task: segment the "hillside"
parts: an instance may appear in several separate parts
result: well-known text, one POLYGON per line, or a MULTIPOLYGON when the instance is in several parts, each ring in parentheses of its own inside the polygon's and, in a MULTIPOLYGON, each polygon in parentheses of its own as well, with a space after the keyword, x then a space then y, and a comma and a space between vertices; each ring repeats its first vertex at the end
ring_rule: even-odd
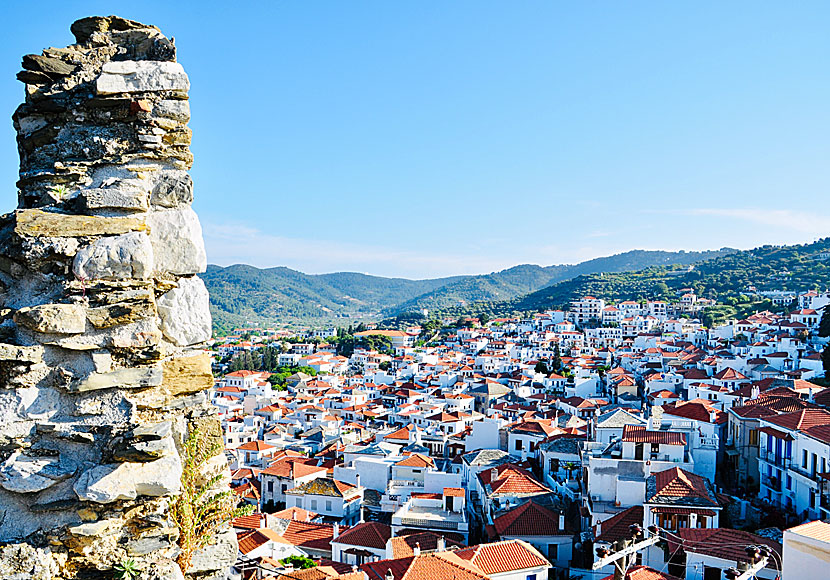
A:
POLYGON ((211 297, 211 311, 216 329, 227 329, 233 326, 254 324, 271 325, 278 323, 327 323, 339 318, 373 318, 390 305, 403 302, 439 287, 457 281, 458 277, 428 280, 414 280, 378 277, 355 273, 337 273, 318 275, 310 275, 283 267, 261 269, 246 265, 223 267, 210 265, 203 277, 211 297))
POLYGON ((211 265, 203 277, 211 295, 211 306, 215 329, 228 329, 234 326, 288 324, 329 324, 344 319, 375 319, 423 309, 444 310, 459 306, 482 302, 510 301, 560 281, 586 273, 630 271, 656 264, 687 264, 727 253, 732 250, 709 252, 669 252, 636 250, 613 256, 600 258, 573 265, 548 266, 522 265, 485 275, 463 276, 424 280, 379 277, 347 272, 316 275, 310 275, 283 267, 261 269, 245 265, 221 267, 211 265))
POLYGON ((598 258, 572 265, 558 265, 543 267, 532 265, 522 265, 486 275, 465 278, 441 287, 386 311, 387 315, 426 309, 440 311, 455 307, 461 307, 476 302, 508 301, 539 290, 556 283, 582 275, 606 272, 623 272, 634 271, 657 265, 688 265, 734 252, 729 248, 715 251, 693 252, 676 252, 635 250, 611 256, 598 258))
POLYGON ((755 249, 735 252, 713 258, 691 266, 655 266, 632 272, 586 274, 560 282, 513 300, 486 304, 475 304, 461 313, 488 312, 499 314, 518 311, 535 311, 553 308, 564 308, 574 299, 588 294, 612 301, 626 299, 673 298, 681 288, 692 288, 700 295, 731 303, 746 302, 750 287, 755 287, 757 291, 774 290, 788 290, 799 291, 830 286, 830 260, 819 255, 830 251, 830 237, 811 244, 788 246, 763 246, 755 249))

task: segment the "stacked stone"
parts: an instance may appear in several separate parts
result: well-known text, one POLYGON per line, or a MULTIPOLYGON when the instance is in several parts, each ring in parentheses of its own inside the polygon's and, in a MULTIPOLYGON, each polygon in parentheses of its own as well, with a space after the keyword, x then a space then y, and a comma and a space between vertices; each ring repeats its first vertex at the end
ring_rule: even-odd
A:
MULTIPOLYGON (((204 390, 213 384, 209 358, 202 345, 212 335, 207 290, 197 274, 206 270, 206 259, 200 224, 192 208, 188 78, 176 59, 175 45, 155 27, 111 16, 86 18, 71 25, 77 44, 25 56, 18 78, 26 84, 26 99, 13 116, 20 156, 18 209, 0 220, 0 578, 112 577, 112 567, 132 558, 147 578, 180 578, 183 574, 174 563, 178 531, 168 517, 170 501, 180 490, 182 441, 195 426, 222 437, 204 390)), ((190 575, 219 578, 237 553, 233 533, 226 533, 217 544, 195 556, 190 575)), ((212 469, 227 469, 222 454, 216 457, 212 469)))

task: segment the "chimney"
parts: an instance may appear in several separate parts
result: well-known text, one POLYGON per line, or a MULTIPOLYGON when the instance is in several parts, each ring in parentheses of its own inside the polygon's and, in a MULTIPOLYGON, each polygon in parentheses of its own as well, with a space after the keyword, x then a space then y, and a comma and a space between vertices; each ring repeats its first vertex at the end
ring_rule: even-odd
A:
POLYGON ((394 575, 391 569, 389 569, 386 574, 385 576, 385 580, 395 580, 394 575))
POLYGON ((363 505, 361 505, 360 510, 360 518, 359 523, 363 523, 365 522, 365 518, 364 509, 363 505))
POLYGON ((808 402, 813 403, 814 403, 814 390, 811 386, 808 390, 808 402))
POLYGON ((565 519, 564 514, 560 514, 559 516, 558 527, 558 531, 564 531, 565 527, 565 519))
POLYGON ((339 525, 338 523, 334 523, 333 526, 333 539, 337 538, 339 535, 339 525))
POLYGON ((446 550, 446 546, 445 539, 443 536, 439 536, 436 541, 436 551, 441 552, 445 551, 446 550))
POLYGON ((716 409, 710 407, 709 412, 709 422, 713 424, 716 423, 717 417, 717 413, 716 409))
POLYGON ((413 550, 413 554, 415 557, 420 556, 421 552, 420 545, 417 541, 413 550))
POLYGON ((750 399, 754 400, 755 399, 759 398, 760 394, 760 387, 756 385, 753 385, 751 389, 751 394, 750 399))
POLYGON ((498 477, 498 469, 494 467, 494 468, 491 469, 490 478, 491 483, 497 479, 498 477))
POLYGON ((355 475, 355 485, 358 489, 359 491, 360 487, 360 475, 359 473, 355 475))

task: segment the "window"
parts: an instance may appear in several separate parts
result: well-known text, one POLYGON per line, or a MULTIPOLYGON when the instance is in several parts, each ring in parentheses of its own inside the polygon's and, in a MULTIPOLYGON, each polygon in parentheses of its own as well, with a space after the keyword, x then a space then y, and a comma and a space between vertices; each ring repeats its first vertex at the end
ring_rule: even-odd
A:
POLYGON ((753 446, 757 446, 759 442, 758 430, 756 429, 751 429, 749 432, 749 444, 753 446))
POLYGON ((802 453, 802 468, 806 470, 808 465, 808 453, 806 449, 804 449, 802 453))
POLYGON ((556 562, 558 555, 558 544, 553 543, 548 545, 548 559, 552 562, 556 562))
POLYGON ((522 448, 522 441, 517 439, 515 443, 515 450, 521 450, 522 448))
POLYGON ((529 574, 526 576, 526 580, 537 580, 537 575, 535 574, 529 574))
POLYGON ((273 493, 273 481, 269 480, 267 484, 267 489, 269 493, 273 493))
POLYGON ((332 510, 332 501, 330 500, 326 500, 326 511, 331 512, 332 510))
POLYGON ((311 501, 311 505, 310 507, 312 511, 316 510, 317 508, 317 501, 316 499, 312 499, 311 501))

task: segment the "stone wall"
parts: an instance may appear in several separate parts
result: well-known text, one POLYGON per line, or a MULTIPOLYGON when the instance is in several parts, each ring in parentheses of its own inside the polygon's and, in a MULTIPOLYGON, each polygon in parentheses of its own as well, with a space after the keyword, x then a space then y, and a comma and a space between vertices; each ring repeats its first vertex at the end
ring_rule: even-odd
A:
MULTIPOLYGON (((156 28, 116 17, 93 17, 74 22, 71 29, 78 43, 65 48, 48 48, 40 55, 26 55, 18 79, 25 83, 25 101, 13 115, 21 161, 17 211, 0 218, 0 579, 113 578, 113 566, 130 557, 144 570, 142 578, 182 578, 175 560, 178 531, 168 517, 169 500, 180 491, 182 441, 193 426, 219 427, 204 390, 212 385, 210 359, 201 346, 212 335, 206 288, 197 275, 205 270, 206 260, 200 224, 191 206, 194 188, 190 176, 189 79, 176 59, 175 45, 156 28)), ((221 577, 236 555, 235 536, 226 530, 215 545, 196 557, 190 573, 200 577, 221 577)), ((227 469, 223 455, 217 455, 213 469, 227 469)))

